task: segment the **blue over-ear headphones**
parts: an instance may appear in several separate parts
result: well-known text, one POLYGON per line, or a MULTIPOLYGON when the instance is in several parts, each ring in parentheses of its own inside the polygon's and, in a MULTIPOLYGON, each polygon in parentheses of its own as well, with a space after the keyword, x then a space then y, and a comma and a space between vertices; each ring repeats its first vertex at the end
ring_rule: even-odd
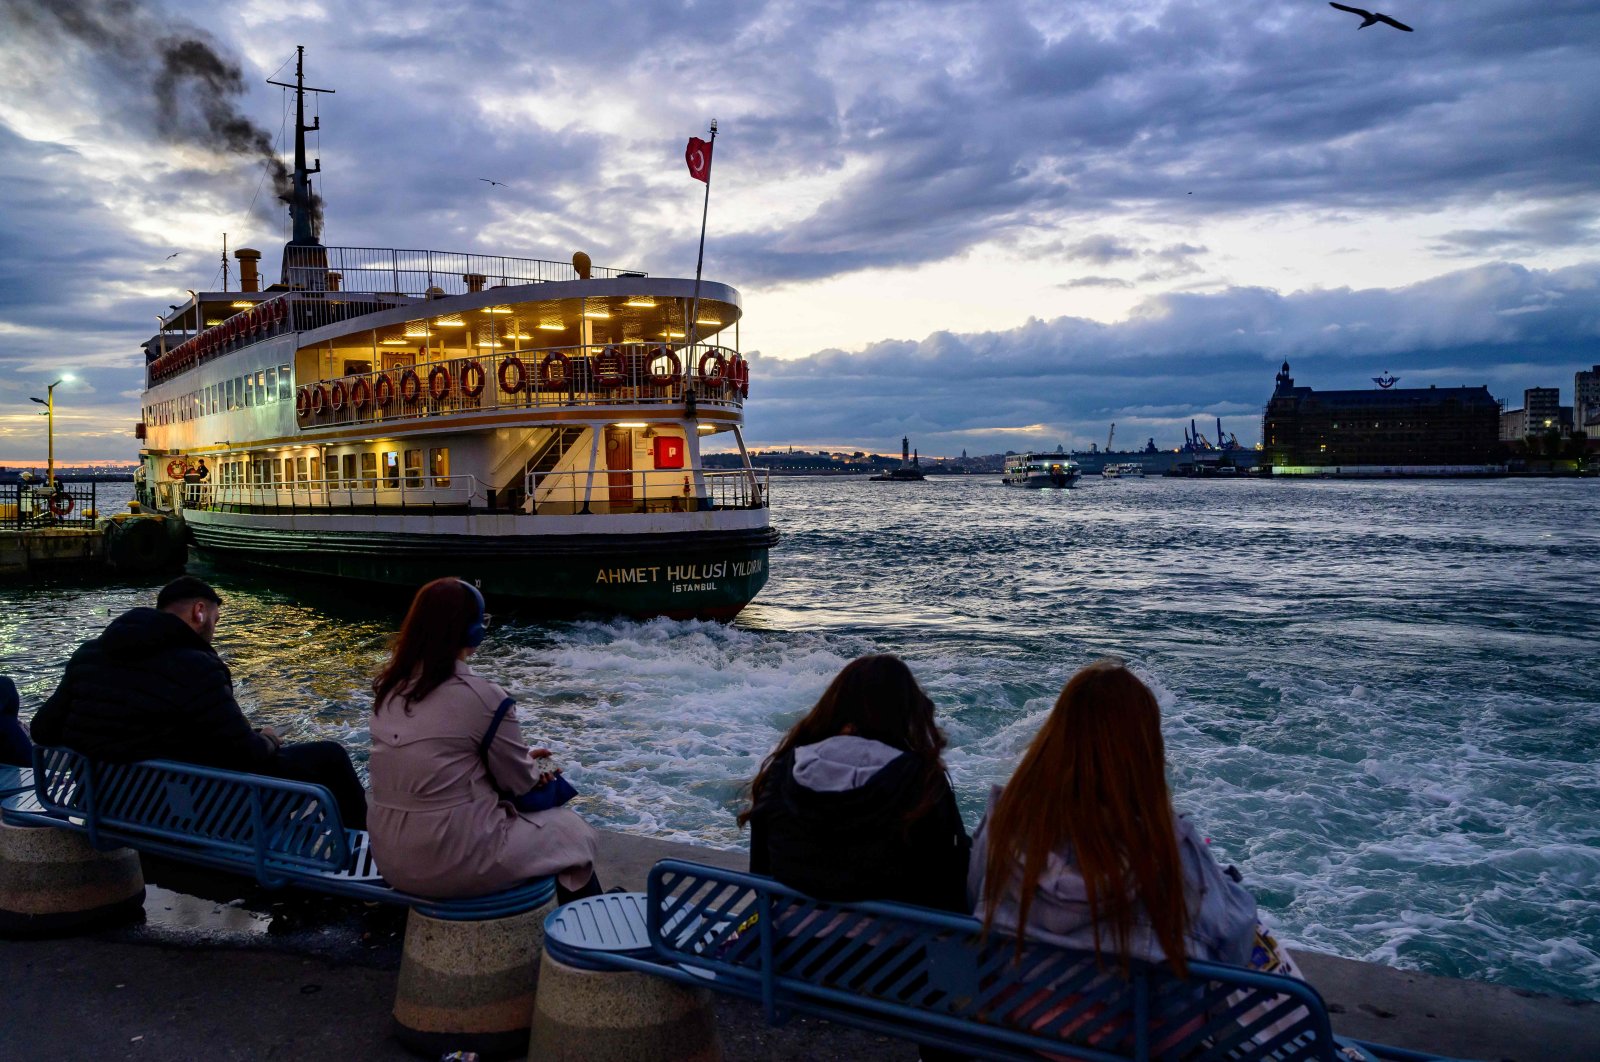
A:
POLYGON ((464 634, 464 648, 476 648, 482 643, 486 635, 486 620, 485 601, 479 589, 466 581, 457 579, 460 583, 470 591, 476 603, 477 609, 476 619, 468 628, 464 634))

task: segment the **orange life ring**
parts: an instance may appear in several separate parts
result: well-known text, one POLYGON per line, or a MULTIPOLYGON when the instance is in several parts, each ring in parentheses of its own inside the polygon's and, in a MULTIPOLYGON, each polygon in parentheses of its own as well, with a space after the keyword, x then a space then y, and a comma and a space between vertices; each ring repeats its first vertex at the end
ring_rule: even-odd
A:
POLYGON ((51 495, 48 504, 49 511, 56 517, 62 517, 70 513, 74 505, 74 499, 64 491, 58 491, 51 495))
POLYGON ((375 380, 373 397, 376 408, 380 410, 386 410, 390 405, 394 397, 395 387, 393 380, 388 373, 382 373, 375 380))
POLYGON ((472 360, 462 367, 460 375, 460 388, 463 395, 469 398, 476 398, 483 392, 486 382, 486 373, 481 363, 476 360, 472 360))
POLYGON ((358 377, 352 383, 349 390, 351 403, 357 411, 363 410, 372 402, 372 387, 364 377, 358 377))
POLYGON ((331 389, 330 404, 332 411, 336 413, 341 412, 347 401, 348 392, 344 381, 340 380, 334 382, 331 389))
POLYGON ((608 388, 620 386, 627 380, 626 361, 616 346, 608 344, 592 363, 596 383, 601 387, 608 388))
POLYGON ((311 400, 310 393, 308 388, 303 387, 299 389, 296 398, 296 409, 297 415, 300 419, 304 419, 310 415, 311 411, 311 400))
POLYGON ((698 363, 698 375, 705 381, 713 385, 721 385, 726 378, 727 366, 727 361, 719 351, 711 350, 702 355, 698 363), (707 368, 708 361, 712 366, 712 371, 708 373, 707 368))
POLYGON ((185 473, 186 469, 186 463, 181 459, 174 459, 169 461, 166 470, 169 479, 181 479, 185 473))
POLYGON ((519 357, 513 355, 509 355, 501 361, 497 374, 498 384, 502 393, 509 394, 516 394, 522 391, 526 385, 527 379, 526 367, 519 357))
POLYGON ((645 362, 652 383, 658 386, 669 386, 678 380, 682 371, 682 363, 677 354, 665 345, 660 345, 653 350, 645 362), (663 372, 655 368, 656 363, 664 358, 670 367, 663 372))
POLYGON ((273 301, 273 313, 278 323, 282 323, 286 318, 288 314, 287 301, 282 298, 273 301))
POLYGON ((428 375, 428 389, 430 397, 435 403, 441 402, 449 396, 452 384, 451 373, 445 365, 435 365, 428 375))
POLYGON ((539 365, 537 372, 537 384, 540 391, 563 390, 570 386, 572 379, 570 357, 558 351, 549 352, 539 365), (552 365, 559 367, 559 371, 552 373, 552 365))
POLYGON ((733 363, 733 382, 739 389, 742 397, 748 397, 749 391, 750 373, 749 362, 740 355, 735 355, 733 363))
POLYGON ((420 397, 422 386, 420 378, 414 369, 408 367, 401 376, 398 388, 401 399, 408 403, 417 401, 420 397))
POLYGON ((320 415, 328 405, 328 396, 326 388, 320 383, 311 387, 311 410, 314 415, 320 415))

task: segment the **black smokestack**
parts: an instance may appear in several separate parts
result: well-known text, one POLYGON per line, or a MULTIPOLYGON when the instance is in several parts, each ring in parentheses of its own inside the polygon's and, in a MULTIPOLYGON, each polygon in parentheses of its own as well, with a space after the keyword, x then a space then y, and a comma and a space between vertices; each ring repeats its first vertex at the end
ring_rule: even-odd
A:
MULTIPOLYGON (((238 105, 246 90, 241 66, 203 31, 147 9, 133 0, 49 0, 45 3, 3 4, 18 35, 30 34, 51 41, 72 41, 91 51, 95 66, 103 67, 124 93, 131 84, 147 84, 153 97, 155 133, 168 142, 192 145, 221 154, 262 161, 268 167, 277 197, 286 201, 292 190, 292 176, 273 148, 273 137, 241 112, 238 105)), ((315 228, 321 228, 321 200, 313 195, 311 205, 315 228)), ((282 214, 263 209, 264 217, 277 222, 282 214)))

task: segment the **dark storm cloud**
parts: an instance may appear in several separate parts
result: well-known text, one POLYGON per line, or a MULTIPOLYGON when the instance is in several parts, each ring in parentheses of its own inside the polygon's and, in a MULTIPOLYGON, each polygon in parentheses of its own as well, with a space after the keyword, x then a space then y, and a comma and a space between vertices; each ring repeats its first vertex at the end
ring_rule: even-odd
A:
MULTIPOLYGON (((214 252, 190 252, 170 266, 157 218, 226 218, 232 241, 271 248, 285 221, 269 187, 244 221, 262 172, 253 165, 282 98, 262 83, 305 42, 312 81, 340 90, 320 100, 329 242, 477 250, 562 260, 582 246, 599 262, 682 274, 694 263, 700 188, 682 174, 682 139, 720 117, 707 270, 756 296, 781 284, 948 260, 986 242, 1068 266, 1045 282, 1081 289, 1176 283, 1216 287, 1200 225, 1317 217, 1416 216, 1501 204, 1481 222, 1439 222, 1438 253, 1484 259, 1592 246, 1599 207, 1600 95, 1592 91, 1600 12, 1592 0, 1471 0, 1404 11, 1416 34, 1360 32, 1320 2, 1272 2, 1226 13, 1212 0, 1110 0, 1063 5, 983 2, 606 2, 564 5, 485 0, 466 9, 401 0, 353 0, 290 12, 240 3, 0 0, 0 51, 12 114, 28 111, 34 85, 66 86, 83 97, 84 125, 56 130, 49 105, 0 130, 0 388, 12 370, 35 372, 62 357, 61 329, 74 328, 72 350, 90 364, 98 397, 135 390, 145 320, 215 274, 214 252), (89 148, 150 157, 150 165, 106 173, 89 148), (746 212, 734 221, 726 205, 742 194, 746 212), (753 189, 773 210, 750 209, 753 189)), ((1489 316, 1446 290, 1463 277, 1500 286, 1517 273, 1458 273, 1400 303, 1384 292, 1191 291, 1149 301, 1125 324, 1041 322, 991 337, 950 335, 853 354, 813 355, 802 366, 850 372, 907 400, 886 411, 862 388, 838 406, 965 431, 1146 416, 1188 402, 1251 409, 1284 336, 1297 335, 1307 357, 1376 357, 1431 351, 1421 372, 1443 372, 1447 349, 1469 375, 1523 341, 1531 365, 1590 326, 1562 309, 1587 301, 1582 292, 1532 284, 1489 316), (1015 361, 1014 387, 950 428, 937 389, 968 378, 980 390, 1015 361), (907 383, 873 367, 892 350, 930 371, 907 383), (1075 397, 1056 401, 1026 387, 1035 370, 1075 397), (1481 323, 1472 338, 1445 341, 1460 317, 1481 323), (1424 321, 1414 310, 1449 303, 1452 313, 1424 321)), ((799 435, 817 404, 773 406, 799 435)))
POLYGON ((1472 268, 1399 289, 1316 290, 1287 294, 1252 287, 1211 294, 1169 294, 1145 301, 1127 321, 1108 326, 1072 317, 1032 322, 1012 331, 959 335, 938 332, 919 342, 885 342, 851 353, 831 349, 796 361, 754 357, 751 421, 757 442, 802 441, 883 449, 907 430, 916 433, 924 453, 991 452, 1099 440, 1112 420, 1131 437, 1154 437, 1160 446, 1176 445, 1189 418, 1223 417, 1226 429, 1253 444, 1278 364, 1289 359, 1298 382, 1321 389, 1368 388, 1371 377, 1389 369, 1413 386, 1484 385, 1516 406, 1526 386, 1558 386, 1570 393, 1572 372, 1595 362, 1600 346, 1600 264, 1546 272, 1502 265, 1472 268))
MULTIPOLYGON (((1064 32, 1044 32, 1009 5, 946 5, 926 12, 927 24, 960 26, 960 37, 897 53, 898 6, 862 4, 817 15, 813 33, 792 38, 795 65, 824 66, 846 31, 865 45, 844 52, 883 72, 876 78, 837 66, 844 85, 832 118, 788 146, 799 154, 770 162, 813 174, 838 170, 844 157, 855 160, 854 175, 803 221, 723 239, 717 252, 747 279, 781 281, 944 258, 980 240, 1087 220, 1112 210, 1170 222, 1267 211, 1380 209, 1437 210, 1499 194, 1592 200, 1600 99, 1581 88, 1600 33, 1600 12, 1578 3, 1558 4, 1533 21, 1521 4, 1487 1, 1454 7, 1414 36, 1346 35, 1344 22, 1310 4, 1268 5, 1249 18, 1218 19, 1214 3, 1171 2, 1122 11, 1110 6, 1064 32)), ((742 69, 737 53, 725 68, 742 69)))
POLYGON ((1506 228, 1475 230, 1457 230, 1443 234, 1436 249, 1443 254, 1520 256, 1545 250, 1594 245, 1600 233, 1600 211, 1587 207, 1564 205, 1526 211, 1513 218, 1506 228))

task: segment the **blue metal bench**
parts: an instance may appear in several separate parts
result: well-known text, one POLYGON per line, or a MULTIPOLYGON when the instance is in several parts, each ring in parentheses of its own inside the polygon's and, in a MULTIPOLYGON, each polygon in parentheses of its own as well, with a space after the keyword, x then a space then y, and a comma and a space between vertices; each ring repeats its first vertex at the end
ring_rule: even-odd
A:
POLYGON ((82 831, 97 849, 122 846, 220 870, 249 875, 268 889, 290 885, 357 899, 407 905, 436 920, 475 921, 505 917, 535 909, 554 897, 555 878, 540 878, 488 896, 446 901, 409 895, 386 884, 372 858, 367 831, 344 828, 333 796, 322 786, 169 761, 147 761, 128 764, 96 763, 69 749, 35 746, 32 792, 19 792, 0 803, 0 814, 8 825, 47 826, 82 831))
POLYGON ((1192 960, 1185 980, 1161 964, 1134 961, 1128 977, 1089 954, 1030 941, 1018 954, 1014 939, 1001 931, 986 937, 977 919, 892 903, 835 904, 812 899, 770 879, 676 860, 664 860, 651 870, 647 894, 610 894, 561 906, 546 921, 546 951, 556 961, 590 970, 635 970, 757 1001, 774 1024, 797 1012, 986 1058, 1038 1062, 1041 1057, 1091 1060, 1201 1059, 1342 1060, 1341 1044, 1382 1059, 1421 1060, 1437 1056, 1335 1038, 1320 994, 1302 981, 1192 960))

